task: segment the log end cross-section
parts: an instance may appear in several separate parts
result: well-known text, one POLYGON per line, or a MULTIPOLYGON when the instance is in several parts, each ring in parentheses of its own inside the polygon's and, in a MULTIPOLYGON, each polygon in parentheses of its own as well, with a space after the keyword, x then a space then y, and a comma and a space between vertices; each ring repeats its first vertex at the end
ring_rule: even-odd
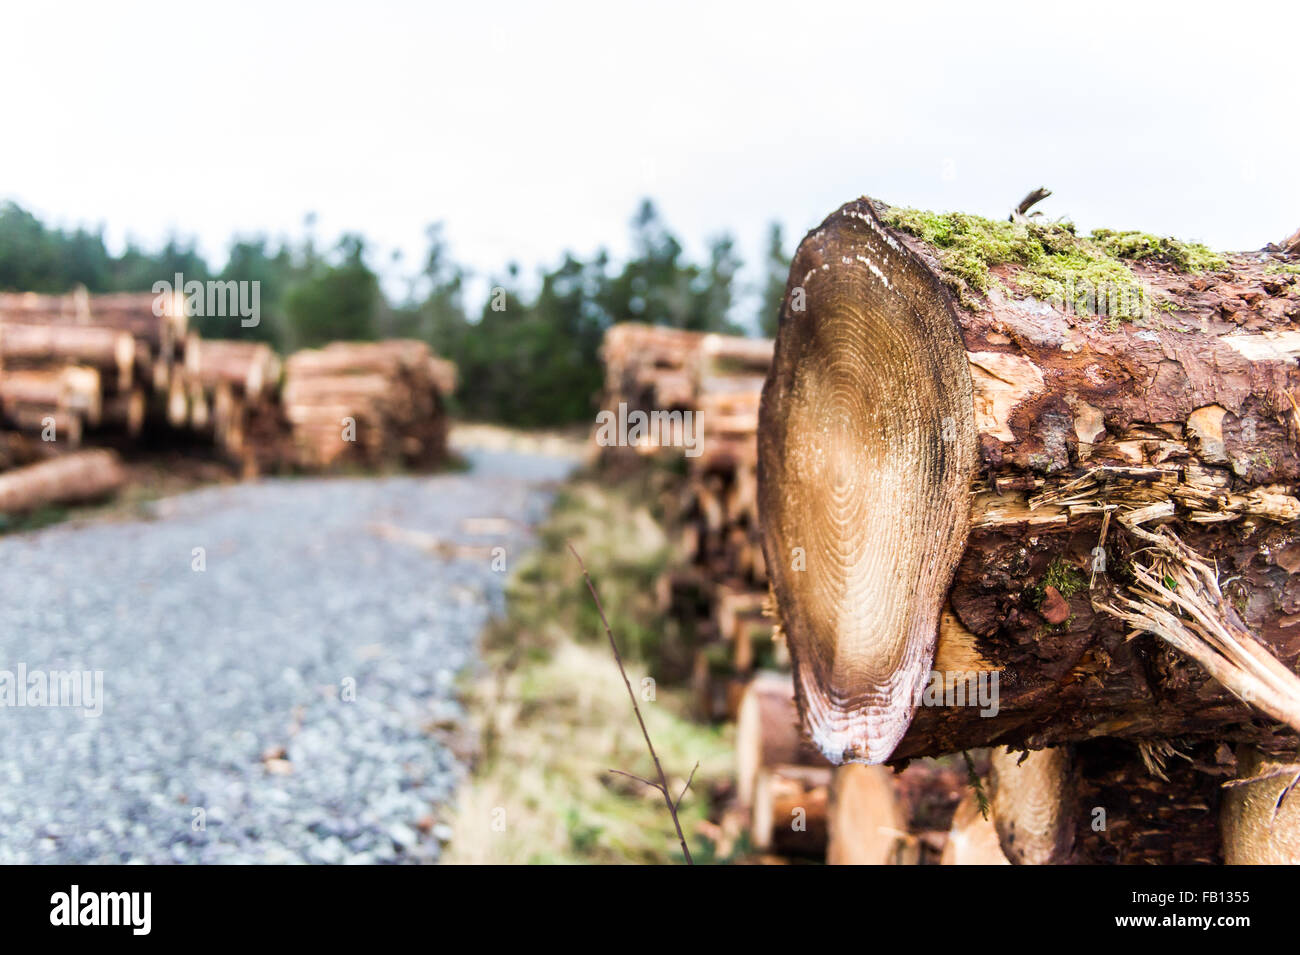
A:
POLYGON ((969 533, 969 491, 978 460, 971 375, 952 301, 935 274, 881 224, 868 199, 847 203, 805 239, 795 255, 761 410, 759 476, 766 556, 795 664, 797 697, 811 739, 833 761, 886 761, 909 726, 918 696, 929 676, 942 604, 969 533))

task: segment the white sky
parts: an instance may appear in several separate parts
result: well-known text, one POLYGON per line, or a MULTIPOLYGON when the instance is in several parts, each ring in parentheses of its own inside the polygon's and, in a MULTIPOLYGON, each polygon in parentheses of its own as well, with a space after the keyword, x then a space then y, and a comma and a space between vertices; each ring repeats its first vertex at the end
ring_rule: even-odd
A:
POLYGON ((1115 3, 1030 4, 869 2, 835 3, 382 3, 6 4, 0 8, 0 198, 12 198, 56 225, 105 225, 115 248, 128 234, 152 246, 172 231, 195 236, 216 265, 234 233, 299 234, 304 213, 316 211, 321 239, 354 229, 371 238, 378 267, 399 247, 413 269, 423 254, 425 224, 442 219, 455 258, 486 274, 517 258, 526 268, 555 262, 563 250, 625 249, 629 220, 641 196, 654 196, 671 227, 699 255, 705 236, 731 229, 751 263, 759 258, 766 222, 779 218, 793 241, 844 201, 866 192, 893 203, 1000 215, 1038 184, 1056 191, 1039 209, 1091 226, 1137 227, 1234 249, 1259 247, 1300 227, 1300 113, 1295 86, 1299 5, 1115 3))

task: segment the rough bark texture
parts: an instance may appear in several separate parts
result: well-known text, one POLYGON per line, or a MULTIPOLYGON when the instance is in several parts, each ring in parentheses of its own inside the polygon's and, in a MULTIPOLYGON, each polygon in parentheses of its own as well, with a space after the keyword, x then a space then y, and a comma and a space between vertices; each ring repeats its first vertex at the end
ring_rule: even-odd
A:
MULTIPOLYGON (((1294 276, 1274 269, 1282 253, 1232 255, 1225 270, 1196 276, 1155 260, 1131 263, 1132 271, 1164 306, 1139 321, 1115 322, 994 291, 971 308, 956 305, 946 292, 909 297, 918 263, 937 283, 946 278, 935 248, 882 226, 869 199, 844 206, 805 240, 794 260, 760 427, 760 495, 766 557, 799 676, 801 708, 811 731, 836 758, 897 759, 999 744, 1036 748, 1098 737, 1251 742, 1272 753, 1294 746, 1294 734, 1230 695, 1182 653, 1098 609, 1130 586, 1137 543, 1119 519, 1147 505, 1218 572, 1225 618, 1245 625, 1290 670, 1300 656, 1300 505, 1293 488, 1300 476, 1300 415, 1297 411, 1300 295, 1294 276), (968 509, 970 532, 937 591, 946 598, 933 665, 924 649, 927 622, 885 616, 877 627, 861 621, 917 575, 901 572, 879 549, 901 532, 889 528, 944 504, 930 489, 928 467, 898 463, 906 446, 959 449, 964 419, 955 408, 945 443, 943 418, 922 402, 916 415, 887 403, 932 389, 930 373, 886 352, 871 361, 875 338, 913 335, 916 347, 960 356, 969 382, 977 452, 974 470, 954 498, 968 509), (892 747, 895 717, 875 704, 884 688, 905 686, 898 667, 923 675, 932 667, 947 673, 998 673, 999 709, 991 718, 973 706, 921 705, 892 747), (849 740, 828 731, 828 699, 845 715, 889 724, 849 740), (892 455, 843 455, 834 446, 839 433, 869 444, 883 434, 892 455), (923 331, 953 317, 958 338, 923 331), (790 569, 794 546, 806 548, 807 572, 790 569), (796 294, 807 298, 806 312, 791 310, 796 294), (843 516, 833 524, 817 516, 833 509, 843 516), (893 388, 870 377, 901 379, 893 388)), ((945 565, 954 536, 920 533, 919 564, 945 565)), ((960 454, 943 452, 939 464, 953 474, 964 473, 960 454)), ((1015 289, 1015 266, 992 269, 1005 287, 1015 289)))
POLYGON ((1221 785, 1231 775, 1233 763, 1228 747, 1212 743, 1196 744, 1157 759, 1163 766, 1156 775, 1136 745, 1126 740, 1088 740, 1073 747, 1076 806, 1074 848, 1068 861, 1074 864, 1160 865, 1165 864, 1217 864, 1223 861, 1218 823, 1221 785))

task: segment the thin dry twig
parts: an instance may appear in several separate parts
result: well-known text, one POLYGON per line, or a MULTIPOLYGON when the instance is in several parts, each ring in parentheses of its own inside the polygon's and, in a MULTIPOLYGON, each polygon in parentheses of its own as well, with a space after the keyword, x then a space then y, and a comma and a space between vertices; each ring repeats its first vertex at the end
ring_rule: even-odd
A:
MULTIPOLYGON (((675 803, 669 791, 667 778, 653 745, 621 656, 598 594, 585 565, 573 544, 568 542, 569 549, 578 562, 588 589, 591 594, 625 685, 641 730, 659 777, 659 783, 617 770, 611 771, 640 781, 660 791, 671 816, 686 863, 693 865, 693 859, 688 848, 678 816, 677 807, 690 784, 690 779, 675 803)), ((695 776, 692 769, 691 779, 695 776)))
POLYGON ((698 760, 690 774, 685 784, 674 805, 679 807, 681 801, 684 797, 689 789, 699 765, 698 760))

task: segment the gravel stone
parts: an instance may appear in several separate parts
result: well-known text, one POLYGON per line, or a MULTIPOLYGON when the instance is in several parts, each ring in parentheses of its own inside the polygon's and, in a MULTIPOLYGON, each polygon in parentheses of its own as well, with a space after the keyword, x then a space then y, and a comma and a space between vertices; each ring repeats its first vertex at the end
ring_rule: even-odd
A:
POLYGON ((454 691, 459 673, 475 664, 477 636, 490 615, 503 611, 506 573, 494 571, 482 545, 506 547, 507 572, 531 541, 531 529, 544 517, 554 485, 574 467, 570 460, 504 452, 469 452, 470 471, 426 477, 283 479, 208 488, 154 502, 147 520, 63 525, 0 539, 0 671, 102 670, 102 715, 71 707, 0 706, 0 863, 385 863, 437 861, 446 827, 418 825, 451 800, 465 769, 429 729, 465 721, 454 691), (464 518, 508 518, 503 534, 474 536, 461 529, 464 518), (478 546, 451 553, 427 543, 436 540, 478 546), (194 571, 195 548, 202 548, 207 569, 194 571))

